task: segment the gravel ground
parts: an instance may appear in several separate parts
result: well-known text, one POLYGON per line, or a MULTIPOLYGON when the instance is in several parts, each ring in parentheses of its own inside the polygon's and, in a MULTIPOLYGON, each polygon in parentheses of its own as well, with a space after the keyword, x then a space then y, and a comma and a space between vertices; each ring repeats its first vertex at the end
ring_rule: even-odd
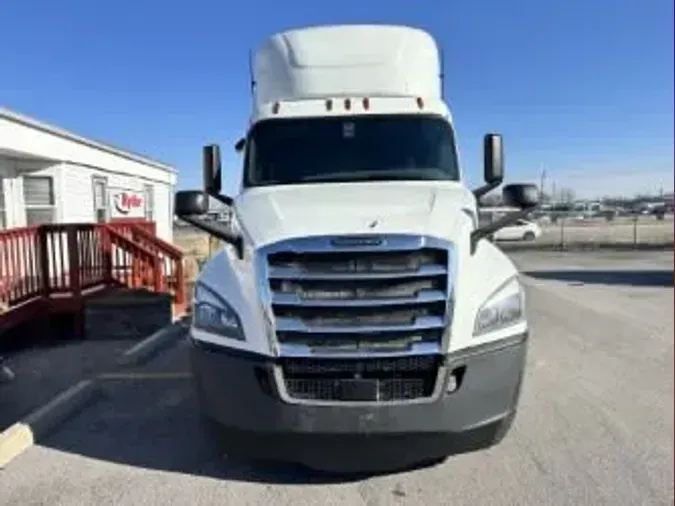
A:
MULTIPOLYGON (((110 383, 103 400, 72 419, 45 441, 22 455, 0 474, 0 505, 234 505, 451 505, 673 505, 673 253, 605 253, 601 255, 522 252, 512 256, 526 273, 532 334, 527 376, 516 424, 501 445, 487 451, 455 457, 436 467, 348 482, 324 481, 296 470, 254 468, 219 457, 200 437, 194 401, 187 380, 180 376, 110 383)), ((154 361, 147 371, 171 373, 187 371, 183 345, 178 345, 154 361)))

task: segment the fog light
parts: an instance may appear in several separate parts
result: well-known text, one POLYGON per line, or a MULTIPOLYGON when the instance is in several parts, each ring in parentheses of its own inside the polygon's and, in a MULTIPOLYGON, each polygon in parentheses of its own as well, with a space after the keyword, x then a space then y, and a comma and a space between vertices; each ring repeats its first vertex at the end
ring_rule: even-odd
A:
POLYGON ((457 377, 455 373, 453 372, 450 376, 448 383, 447 390, 448 393, 452 393, 457 390, 459 382, 457 377))
POLYGON ((461 386, 464 375, 466 371, 466 366, 461 366, 452 370, 452 371, 449 377, 446 393, 450 394, 456 392, 461 386))

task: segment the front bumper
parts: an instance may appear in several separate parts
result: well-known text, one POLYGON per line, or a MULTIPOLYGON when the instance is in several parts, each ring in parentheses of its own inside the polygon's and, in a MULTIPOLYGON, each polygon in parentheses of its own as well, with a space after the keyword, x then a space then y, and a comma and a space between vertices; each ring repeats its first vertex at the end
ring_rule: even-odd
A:
POLYGON ((443 374, 463 367, 463 375, 458 388, 450 394, 445 387, 430 400, 365 405, 338 403, 327 405, 288 402, 282 398, 275 379, 273 359, 208 345, 191 339, 191 360, 198 399, 205 418, 217 426, 226 452, 258 458, 302 463, 311 467, 339 471, 368 471, 397 469, 459 453, 487 448, 500 441, 508 430, 516 411, 526 358, 527 333, 495 343, 480 346, 447 356, 443 374))

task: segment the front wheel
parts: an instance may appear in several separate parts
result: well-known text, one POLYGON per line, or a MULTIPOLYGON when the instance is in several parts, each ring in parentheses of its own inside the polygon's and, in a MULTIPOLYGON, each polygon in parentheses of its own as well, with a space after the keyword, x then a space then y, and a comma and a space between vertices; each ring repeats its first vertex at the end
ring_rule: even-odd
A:
POLYGON ((523 237, 523 240, 527 241, 531 241, 535 239, 535 235, 533 232, 529 231, 525 233, 523 237))

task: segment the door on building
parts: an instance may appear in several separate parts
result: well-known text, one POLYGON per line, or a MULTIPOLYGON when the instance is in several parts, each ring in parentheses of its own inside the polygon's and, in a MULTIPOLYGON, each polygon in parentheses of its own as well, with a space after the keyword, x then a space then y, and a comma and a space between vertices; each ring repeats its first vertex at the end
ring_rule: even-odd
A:
POLYGON ((93 194, 94 212, 94 221, 98 223, 103 223, 109 220, 108 199, 108 185, 107 178, 100 176, 93 176, 92 181, 93 194))

